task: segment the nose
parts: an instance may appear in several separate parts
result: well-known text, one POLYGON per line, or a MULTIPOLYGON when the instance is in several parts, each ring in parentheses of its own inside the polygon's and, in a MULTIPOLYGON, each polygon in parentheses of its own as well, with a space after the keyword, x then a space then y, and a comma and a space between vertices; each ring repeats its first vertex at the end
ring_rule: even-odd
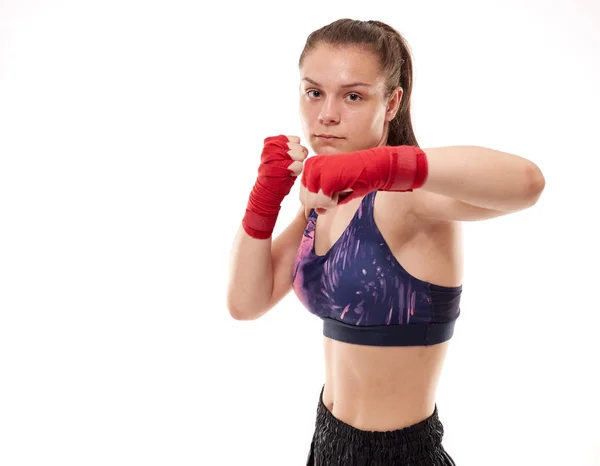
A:
POLYGON ((319 122, 326 126, 339 123, 340 119, 340 113, 337 107, 336 103, 332 97, 329 97, 325 99, 324 98, 322 106, 319 113, 319 122))

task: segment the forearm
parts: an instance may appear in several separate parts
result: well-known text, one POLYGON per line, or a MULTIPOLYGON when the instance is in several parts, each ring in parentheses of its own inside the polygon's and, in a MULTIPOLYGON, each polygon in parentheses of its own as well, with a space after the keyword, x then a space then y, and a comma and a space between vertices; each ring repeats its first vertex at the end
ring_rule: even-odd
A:
POLYGON ((545 180, 539 168, 532 162, 519 156, 478 146, 452 146, 446 147, 422 149, 427 154, 428 176, 421 189, 444 195, 477 206, 495 210, 509 212, 521 210, 535 204, 544 188, 545 180))

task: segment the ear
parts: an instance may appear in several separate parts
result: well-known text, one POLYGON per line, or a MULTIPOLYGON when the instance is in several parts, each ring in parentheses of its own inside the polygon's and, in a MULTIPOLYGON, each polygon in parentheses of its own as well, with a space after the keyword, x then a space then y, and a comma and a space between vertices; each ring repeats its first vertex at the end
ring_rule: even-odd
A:
POLYGON ((403 95, 403 90, 401 87, 397 87, 392 93, 389 100, 386 110, 386 123, 394 119, 399 109, 400 105, 403 95))

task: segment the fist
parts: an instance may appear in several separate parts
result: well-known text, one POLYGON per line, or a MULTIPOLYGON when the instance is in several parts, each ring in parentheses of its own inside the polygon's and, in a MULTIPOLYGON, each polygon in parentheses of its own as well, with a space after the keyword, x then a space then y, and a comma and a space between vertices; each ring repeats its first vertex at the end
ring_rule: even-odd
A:
POLYGON ((297 177, 302 173, 304 160, 308 157, 308 151, 305 147, 300 144, 300 138, 296 136, 286 136, 288 139, 287 145, 289 149, 287 153, 293 161, 287 168, 291 171, 291 176, 297 177))
POLYGON ((334 177, 335 182, 333 184, 330 179, 336 167, 343 167, 349 160, 333 155, 316 155, 307 160, 304 166, 305 171, 303 174, 299 193, 300 201, 305 207, 314 208, 319 215, 323 214, 339 205, 347 202, 358 195, 350 186, 349 182, 343 179, 344 177, 334 177))
POLYGON ((299 144, 300 140, 297 136, 278 135, 265 138, 263 150, 261 156, 261 161, 258 170, 258 175, 257 182, 260 189, 264 188, 267 191, 278 197, 285 197, 290 191, 298 176, 302 171, 303 161, 307 157, 308 153, 307 149, 299 144))

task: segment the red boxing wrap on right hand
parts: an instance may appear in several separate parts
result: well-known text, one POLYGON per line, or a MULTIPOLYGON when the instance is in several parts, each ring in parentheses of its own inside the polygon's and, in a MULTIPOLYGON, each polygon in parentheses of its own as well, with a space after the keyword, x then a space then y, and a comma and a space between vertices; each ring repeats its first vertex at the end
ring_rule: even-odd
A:
POLYGON ((242 224, 247 234, 254 238, 261 239, 267 239, 272 235, 281 206, 282 201, 291 190, 296 178, 288 168, 294 162, 288 153, 290 149, 287 143, 289 139, 283 135, 266 137, 261 157, 261 162, 258 169, 258 176, 249 198, 242 224))

